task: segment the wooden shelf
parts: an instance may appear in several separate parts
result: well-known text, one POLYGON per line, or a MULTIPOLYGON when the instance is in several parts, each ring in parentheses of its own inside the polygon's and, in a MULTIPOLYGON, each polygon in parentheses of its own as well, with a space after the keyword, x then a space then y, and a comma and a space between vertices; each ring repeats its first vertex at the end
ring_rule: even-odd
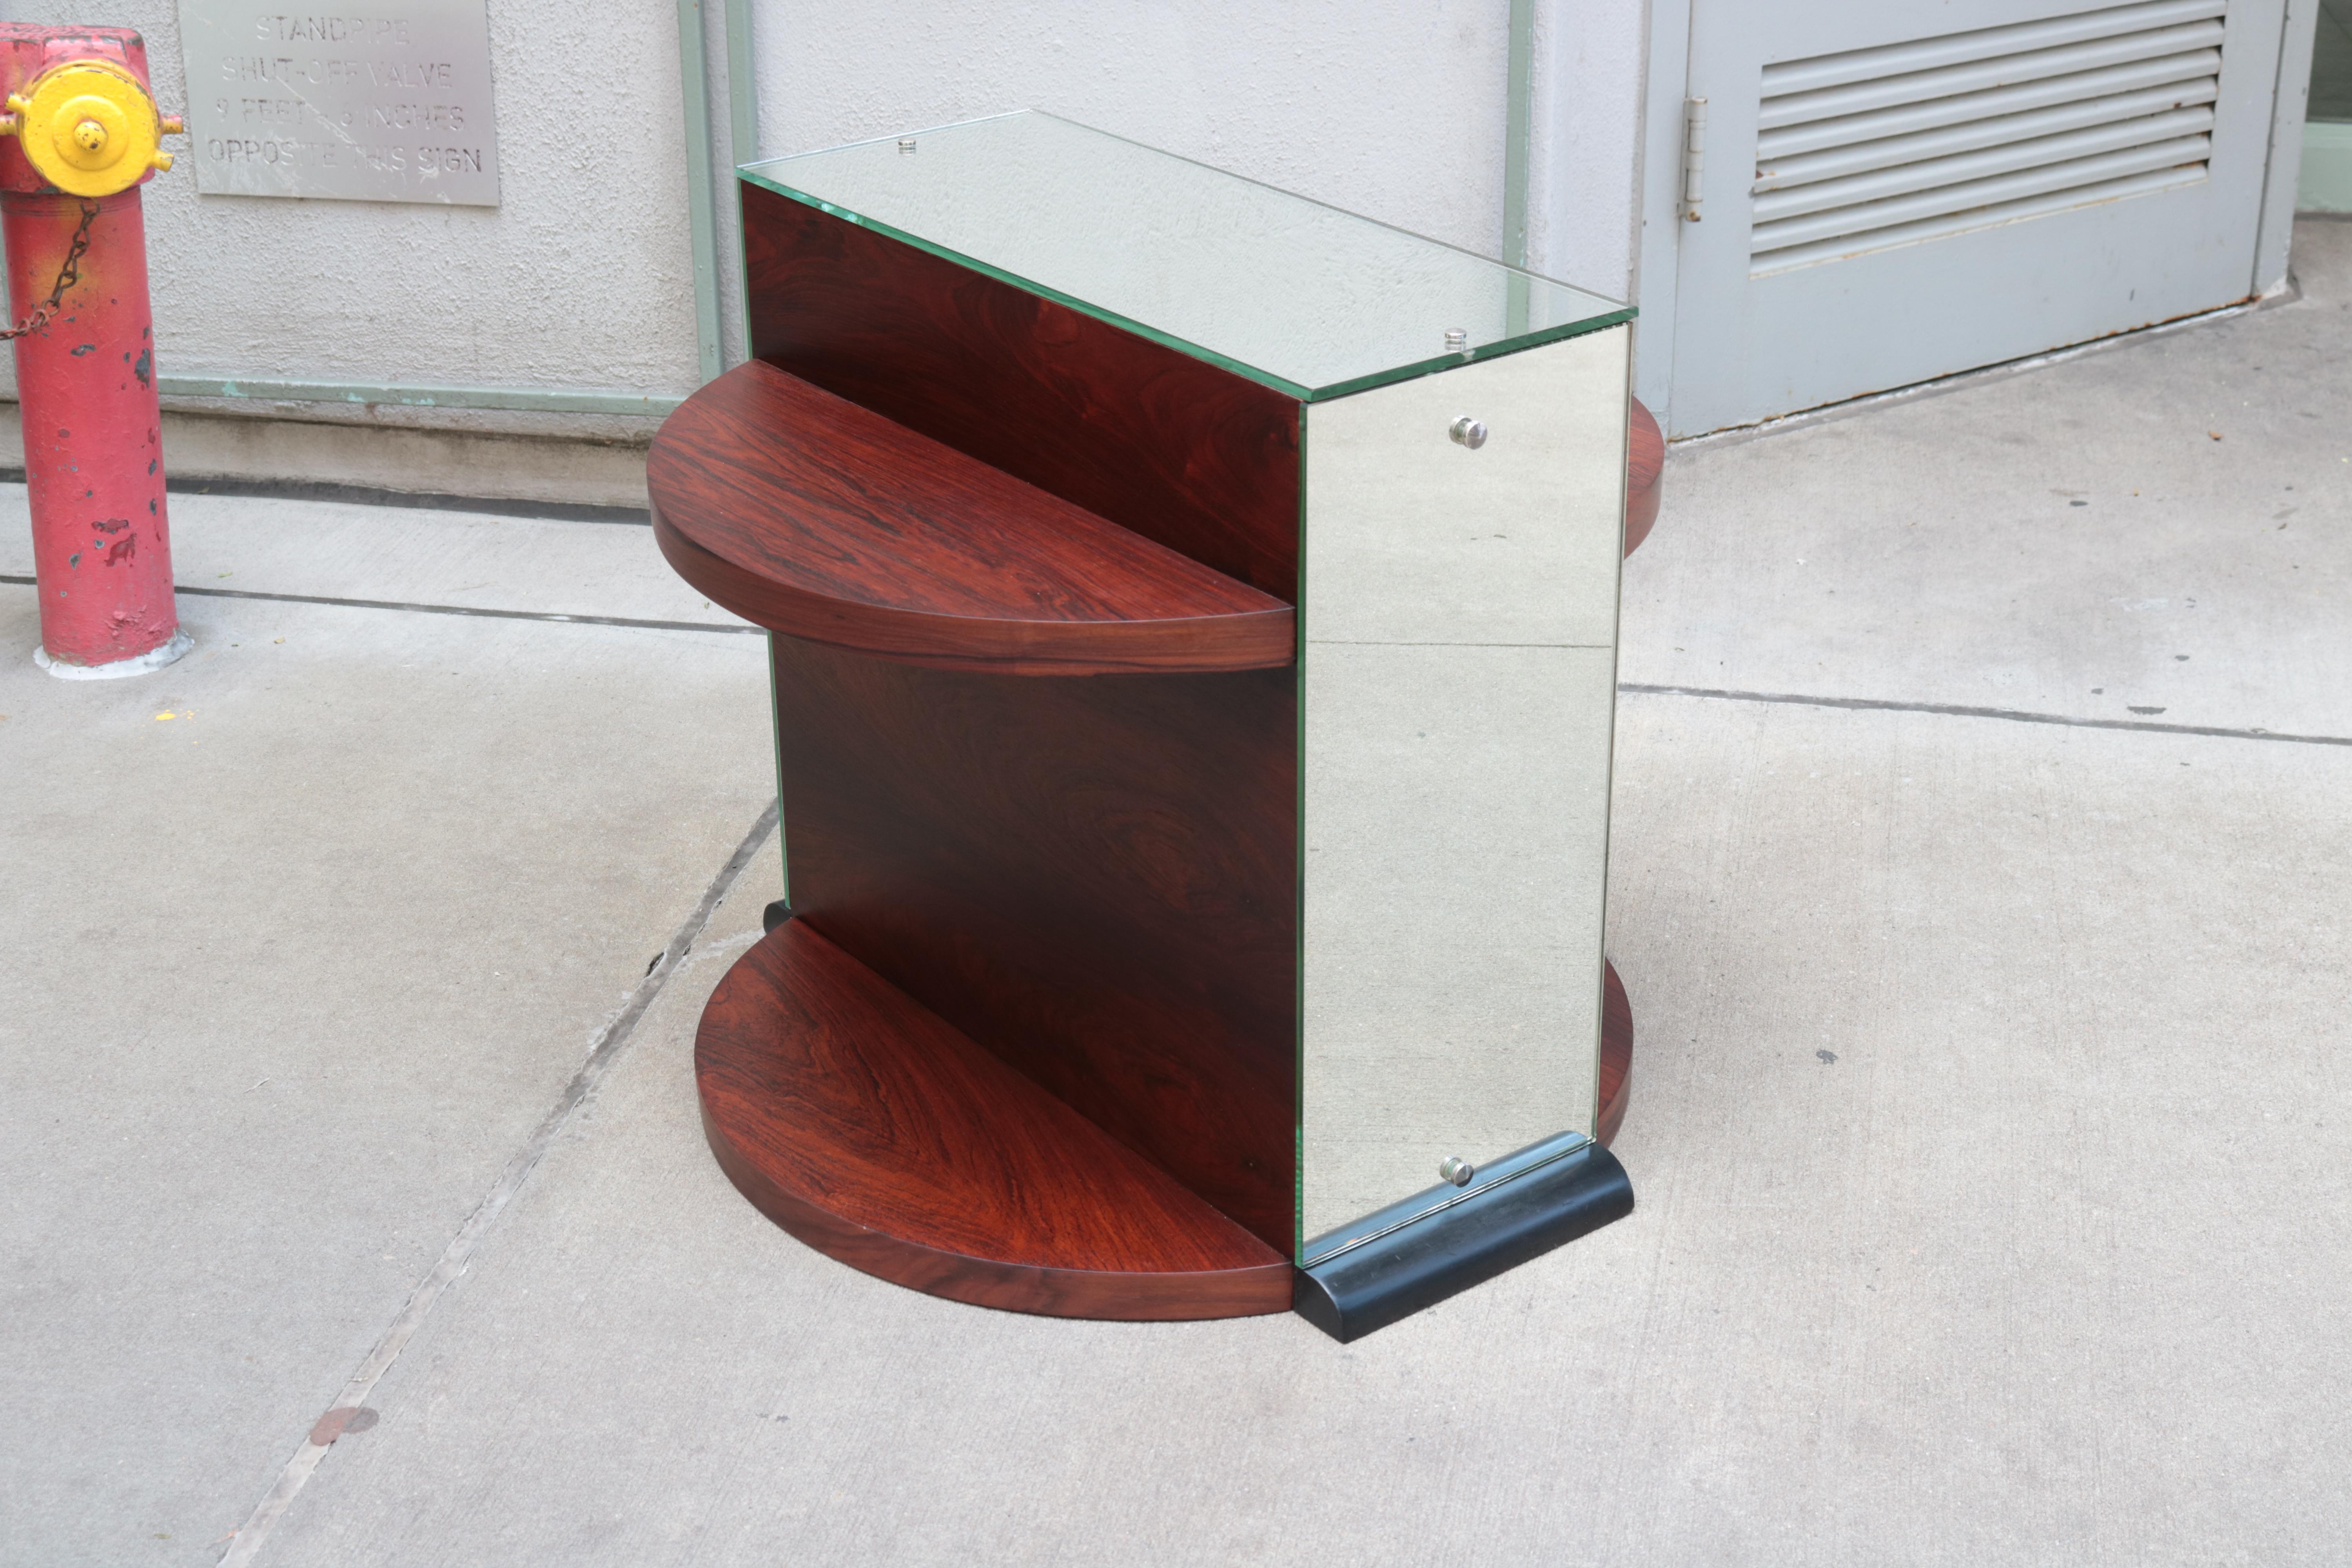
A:
POLYGON ((802 1241, 845 1263, 901 1285, 978 1305, 1050 1315, 1137 1320, 1223 1318, 1288 1310, 1294 1273, 1283 1256, 830 942, 804 920, 787 920, 736 963, 708 1005, 697 1035, 696 1068, 707 1136, 722 1169, 753 1204, 802 1241))
POLYGON ((1624 553, 1629 556, 1646 538, 1656 521, 1661 503, 1661 480, 1667 446, 1661 427, 1647 407, 1637 399, 1629 400, 1628 499, 1624 529, 1624 553))
POLYGON ((673 567, 715 603, 780 633, 911 664, 1031 675, 1224 671, 1281 668, 1295 658, 1295 609, 1280 600, 763 362, 751 361, 706 385, 666 421, 647 463, 656 538, 673 567))

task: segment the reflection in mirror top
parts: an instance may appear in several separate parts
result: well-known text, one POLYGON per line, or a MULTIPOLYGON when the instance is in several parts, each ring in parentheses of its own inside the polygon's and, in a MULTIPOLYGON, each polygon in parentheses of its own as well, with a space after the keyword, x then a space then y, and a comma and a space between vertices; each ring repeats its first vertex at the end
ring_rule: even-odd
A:
POLYGON ((1631 308, 1410 233, 1033 110, 744 166, 744 178, 1066 302, 1304 399, 1335 396, 1629 320, 1631 308), (1449 350, 1445 333, 1465 329, 1466 350, 1449 350))

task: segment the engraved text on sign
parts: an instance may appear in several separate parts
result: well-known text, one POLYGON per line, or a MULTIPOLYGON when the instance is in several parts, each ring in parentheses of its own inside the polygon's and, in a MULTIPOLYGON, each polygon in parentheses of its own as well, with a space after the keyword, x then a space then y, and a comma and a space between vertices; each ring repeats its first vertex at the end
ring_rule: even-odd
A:
POLYGON ((485 0, 388 0, 337 12, 282 9, 285 0, 179 0, 193 158, 200 193, 497 205, 499 186, 485 0))

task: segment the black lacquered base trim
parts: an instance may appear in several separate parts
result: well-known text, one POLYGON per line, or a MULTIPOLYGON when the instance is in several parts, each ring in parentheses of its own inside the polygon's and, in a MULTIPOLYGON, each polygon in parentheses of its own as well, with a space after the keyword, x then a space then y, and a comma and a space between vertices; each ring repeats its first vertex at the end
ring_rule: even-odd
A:
POLYGON ((1631 1179, 1607 1148, 1590 1143, 1578 1152, 1297 1272, 1294 1306, 1297 1313, 1343 1343, 1362 1337, 1633 1212, 1631 1179))

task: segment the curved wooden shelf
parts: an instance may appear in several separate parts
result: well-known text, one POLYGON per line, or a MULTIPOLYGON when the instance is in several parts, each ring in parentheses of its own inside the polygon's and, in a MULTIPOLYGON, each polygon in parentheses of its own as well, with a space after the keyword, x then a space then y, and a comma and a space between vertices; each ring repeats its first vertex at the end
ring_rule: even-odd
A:
POLYGON ((1661 480, 1667 444, 1654 416, 1636 398, 1630 402, 1627 507, 1624 526, 1624 554, 1629 555, 1646 539, 1658 516, 1661 499, 1661 480))
POLYGON ((647 477, 658 543, 675 569, 715 603, 777 632, 905 663, 1030 675, 1228 671, 1286 667, 1295 658, 1295 610, 1282 601, 763 362, 751 361, 709 384, 666 420, 649 455, 647 477))
POLYGON ((752 1204, 804 1243, 846 1264, 901 1285, 973 1304, 1047 1315, 1138 1321, 1217 1318, 1288 1311, 1292 1301, 1290 1261, 827 941, 803 920, 787 920, 738 960, 706 1007, 697 1036, 696 1069, 706 1135, 723 1170, 752 1204))

